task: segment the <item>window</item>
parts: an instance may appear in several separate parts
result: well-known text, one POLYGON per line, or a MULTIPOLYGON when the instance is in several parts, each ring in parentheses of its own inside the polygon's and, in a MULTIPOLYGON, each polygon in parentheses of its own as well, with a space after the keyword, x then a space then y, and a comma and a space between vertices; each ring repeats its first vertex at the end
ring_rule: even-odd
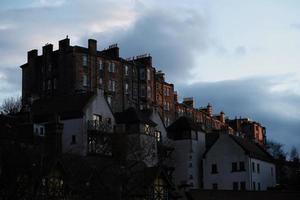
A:
POLYGON ((218 190, 218 184, 217 183, 213 183, 212 186, 213 191, 214 190, 218 190))
POLYGON ((190 175, 189 178, 190 179, 192 180, 193 179, 193 175, 190 175))
POLYGON ((52 65, 50 63, 48 66, 48 72, 51 72, 52 70, 52 65))
POLYGON ((256 184, 257 183, 253 182, 253 190, 256 190, 256 184))
POLYGON ((109 64, 109 72, 113 72, 112 73, 116 72, 116 67, 115 63, 111 62, 109 64))
POLYGON ((151 76, 150 69, 147 69, 147 80, 151 80, 151 76))
POLYGON ((252 171, 255 172, 255 164, 256 163, 252 162, 252 171))
POLYGON ((232 172, 236 172, 237 170, 237 163, 236 162, 232 162, 232 172))
POLYGON ((140 69, 140 78, 141 80, 145 80, 145 69, 140 69))
POLYGON ((99 60, 99 70, 103 70, 104 66, 103 68, 103 64, 102 60, 99 60))
POLYGON ((107 96, 107 101, 110 106, 111 104, 111 96, 107 96))
POLYGON ((257 173, 260 173, 260 165, 261 164, 257 163, 257 173))
POLYGON ((125 76, 128 76, 129 74, 129 69, 127 65, 125 65, 125 76))
POLYGON ((125 83, 125 94, 128 94, 129 92, 129 88, 128 83, 125 83))
POLYGON ((83 66, 87 66, 88 64, 88 60, 87 55, 83 55, 82 60, 82 64, 83 66))
POLYGON ((246 190, 246 183, 244 182, 240 182, 240 190, 246 190))
POLYGON ((141 97, 145 97, 146 95, 146 90, 145 92, 146 88, 145 90, 145 85, 141 85, 141 92, 140 90, 141 94, 141 97))
POLYGON ((261 184, 259 183, 257 183, 258 191, 262 190, 261 189, 261 184))
POLYGON ((53 80, 53 89, 56 89, 57 87, 57 81, 55 77, 53 80))
POLYGON ((157 142, 160 142, 161 140, 161 132, 159 131, 155 131, 155 137, 157 142))
POLYGON ((147 97, 150 98, 151 98, 152 94, 151 96, 151 87, 149 86, 147 86, 147 97))
POLYGON ((45 135, 44 131, 44 127, 40 127, 40 131, 39 134, 40 136, 44 136, 45 135))
POLYGON ((47 89, 50 90, 51 88, 51 80, 48 80, 47 89))
POLYGON ((238 186, 238 182, 233 182, 233 190, 238 190, 239 189, 238 186))
POLYGON ((46 81, 43 81, 42 89, 45 90, 46 90, 46 81))
POLYGON ((115 92, 116 88, 116 81, 112 80, 109 80, 109 90, 115 92))
POLYGON ((146 123, 144 127, 144 131, 146 134, 150 134, 150 126, 147 124, 146 123))
POLYGON ((99 85, 102 86, 103 82, 103 78, 99 78, 99 85))
POLYGON ((88 84, 87 75, 83 75, 83 86, 87 86, 88 84))
POLYGON ((189 168, 192 168, 192 162, 189 163, 189 168))
POLYGON ((211 173, 214 174, 218 173, 217 166, 217 164, 212 164, 211 167, 211 173))
POLYGON ((241 171, 245 171, 245 165, 243 161, 242 161, 240 162, 239 163, 239 168, 240 166, 239 170, 241 171))
POLYGON ((71 144, 76 144, 76 135, 72 135, 72 140, 71 144))
POLYGON ((94 121, 98 121, 98 122, 102 121, 102 116, 97 114, 93 114, 93 119, 94 121))

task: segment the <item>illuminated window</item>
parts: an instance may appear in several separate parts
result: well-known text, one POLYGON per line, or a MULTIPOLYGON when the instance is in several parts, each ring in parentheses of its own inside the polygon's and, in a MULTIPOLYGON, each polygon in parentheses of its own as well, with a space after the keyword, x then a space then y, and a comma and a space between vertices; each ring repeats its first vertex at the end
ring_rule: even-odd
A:
POLYGON ((125 83, 125 94, 128 94, 129 92, 129 88, 128 83, 125 83))
POLYGON ((125 75, 128 76, 129 74, 129 68, 126 64, 125 66, 125 75))
POLYGON ((147 124, 146 123, 144 127, 144 131, 146 134, 150 134, 150 126, 147 124))

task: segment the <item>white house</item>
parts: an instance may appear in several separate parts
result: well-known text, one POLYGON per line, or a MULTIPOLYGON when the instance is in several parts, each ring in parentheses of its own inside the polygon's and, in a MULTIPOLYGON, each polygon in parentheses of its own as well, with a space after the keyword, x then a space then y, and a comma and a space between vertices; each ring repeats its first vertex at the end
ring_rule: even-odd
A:
POLYGON ((201 170, 201 160, 202 156, 205 151, 205 134, 202 129, 189 118, 185 117, 181 117, 178 119, 167 128, 168 134, 169 139, 172 140, 172 145, 174 148, 174 152, 172 153, 172 157, 174 161, 174 168, 175 166, 174 175, 174 179, 175 183, 178 188, 186 187, 191 189, 201 187, 202 174, 201 170))
MULTIPOLYGON (((62 148, 62 153, 69 153, 81 155, 86 155, 89 153, 101 153, 104 149, 105 138, 104 135, 113 132, 113 127, 115 123, 114 117, 108 104, 103 94, 103 90, 98 90, 96 94, 92 93, 84 93, 72 95, 61 96, 38 100, 33 103, 32 109, 35 131, 40 137, 47 137, 47 129, 44 128, 47 123, 53 120, 53 116, 59 117, 60 121, 63 125, 61 142, 62 148)), ((103 153, 112 153, 110 152, 102 152, 103 153)))
POLYGON ((215 141, 206 151, 203 157, 203 177, 204 189, 236 190, 266 190, 270 187, 274 187, 276 183, 275 165, 272 161, 272 158, 263 148, 256 144, 243 138, 228 134, 219 134, 215 141))

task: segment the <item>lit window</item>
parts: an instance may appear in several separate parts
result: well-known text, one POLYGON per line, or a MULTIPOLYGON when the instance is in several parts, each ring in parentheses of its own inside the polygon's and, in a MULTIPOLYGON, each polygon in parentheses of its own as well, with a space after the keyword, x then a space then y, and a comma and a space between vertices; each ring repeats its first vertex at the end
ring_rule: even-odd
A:
POLYGON ((129 69, 127 65, 125 65, 125 75, 128 76, 129 74, 129 69))
POLYGON ((125 83, 125 94, 128 94, 129 92, 129 88, 128 83, 125 83))
POLYGON ((101 87, 103 83, 103 79, 101 78, 99 78, 99 84, 101 87))
POLYGON ((152 94, 151 96, 151 87, 149 86, 147 86, 147 97, 150 98, 151 98, 152 94))
POLYGON ((111 96, 107 96, 107 101, 110 106, 111 104, 111 96))
POLYGON ((161 132, 160 131, 156 131, 155 133, 155 137, 158 143, 159 142, 161 141, 161 132))
POLYGON ((150 134, 150 126, 147 124, 146 123, 144 127, 144 131, 146 134, 150 134))

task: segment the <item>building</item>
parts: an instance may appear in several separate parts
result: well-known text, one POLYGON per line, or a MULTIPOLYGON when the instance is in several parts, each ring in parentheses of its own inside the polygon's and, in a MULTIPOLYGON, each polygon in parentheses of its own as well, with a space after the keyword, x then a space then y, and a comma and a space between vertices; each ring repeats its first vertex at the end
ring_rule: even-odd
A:
POLYGON ((266 146, 266 128, 264 127, 259 123, 248 118, 236 118, 234 119, 227 119, 226 122, 229 126, 233 128, 239 135, 247 138, 259 144, 263 147, 265 148, 266 146))
POLYGON ((172 124, 167 128, 168 132, 168 136, 172 142, 174 149, 172 156, 174 163, 175 170, 174 171, 174 182, 178 188, 198 188, 202 187, 202 178, 201 163, 201 159, 205 150, 205 133, 201 124, 197 124, 193 122, 191 118, 185 117, 181 117, 172 124))
POLYGON ((275 186, 276 184, 276 171, 273 159, 261 146, 244 138, 228 134, 221 133, 216 135, 215 134, 209 135, 208 133, 206 137, 210 137, 209 144, 203 157, 203 177, 204 189, 229 190, 247 190, 262 191, 275 186))

